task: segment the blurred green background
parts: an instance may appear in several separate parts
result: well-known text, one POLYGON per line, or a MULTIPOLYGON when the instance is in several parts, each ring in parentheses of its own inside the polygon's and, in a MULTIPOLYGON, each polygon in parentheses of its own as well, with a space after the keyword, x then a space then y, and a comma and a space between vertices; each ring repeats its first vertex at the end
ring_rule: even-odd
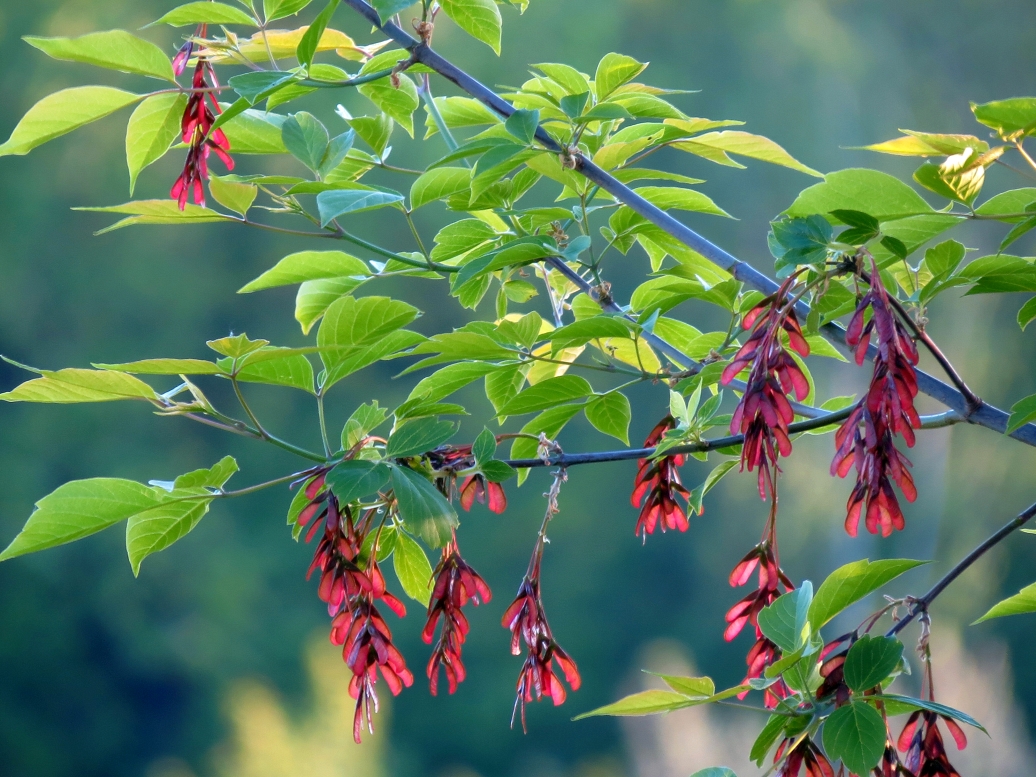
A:
MULTIPOLYGON (((721 760, 741 768, 758 719, 753 713, 693 713, 623 726, 609 718, 572 723, 570 717, 645 685, 640 668, 698 670, 724 685, 740 681, 748 638, 724 644, 722 614, 741 594, 726 586, 726 573, 759 536, 766 513, 749 476, 724 479, 689 532, 634 539, 635 512, 628 504, 633 462, 572 470, 543 566, 545 595, 554 632, 582 669, 585 686, 562 707, 532 705, 527 736, 508 727, 519 658, 511 657, 499 619, 522 575, 541 513, 546 474, 536 472, 519 492, 509 484, 510 509, 501 517, 479 509, 463 520, 464 553, 495 589, 494 601, 471 612, 472 632, 464 653, 470 677, 454 697, 430 698, 424 682, 419 606, 395 630, 418 681, 379 720, 383 731, 362 749, 349 743, 351 701, 344 698, 346 670, 326 644, 327 614, 304 577, 312 549, 293 543, 283 521, 290 494, 280 489, 218 505, 188 538, 144 563, 139 580, 132 577, 118 528, 64 548, 0 564, 0 773, 7 777, 259 777, 385 774, 412 777, 463 775, 683 775, 721 760)), ((823 172, 865 164, 909 177, 911 163, 846 149, 892 137, 898 128, 977 133, 967 102, 1033 94, 1035 5, 1028 0, 870 0, 534 0, 524 17, 505 10, 504 55, 498 58, 443 23, 435 43, 491 86, 521 82, 530 62, 565 61, 591 73, 601 55, 616 50, 652 63, 646 81, 701 92, 676 99, 690 115, 741 119, 823 172)), ((292 289, 238 297, 232 292, 288 253, 313 245, 232 227, 139 228, 93 237, 106 218, 68 209, 128 200, 121 114, 22 156, 0 159, 0 353, 47 369, 158 356, 206 357, 205 340, 241 331, 288 346, 305 342, 292 318, 292 289)), ((848 538, 841 527, 849 484, 827 477, 831 438, 804 438, 786 467, 780 531, 784 567, 794 579, 820 580, 833 568, 859 557, 901 556, 937 560, 902 580, 896 593, 920 593, 961 554, 1033 499, 1035 451, 982 430, 961 427, 924 433, 912 453, 921 499, 908 509, 908 530, 889 539, 848 538)), ((96 476, 168 479, 232 453, 242 465, 238 486, 279 475, 297 465, 287 454, 127 405, 0 407, 0 543, 14 536, 38 499, 66 480, 96 476)), ((961 772, 977 775, 1030 775, 1036 719, 1036 666, 1030 658, 1036 619, 1019 617, 967 628, 995 600, 1032 581, 1035 537, 1017 536, 976 566, 935 608, 936 670, 942 698, 984 719, 995 739, 973 742, 961 772)), ((108 72, 53 62, 18 39, 25 34, 71 35, 116 27, 135 30, 174 5, 163 0, 41 0, 1 4, 3 137, 36 99, 65 85, 133 82, 108 72)), ((980 395, 1003 407, 1036 390, 1033 337, 1014 324, 1017 295, 959 298, 950 292, 933 306, 931 330, 980 395)), ((765 226, 812 180, 790 171, 756 165, 739 172, 676 155, 664 160, 673 170, 709 179, 704 189, 739 221, 687 217, 692 226, 762 269, 769 268, 765 226)), ((343 383, 328 400, 333 427, 372 395, 391 408, 412 385, 392 378, 399 365, 383 363, 343 383)), ((314 407, 303 397, 253 390, 257 410, 280 435, 317 447, 314 407)), ((440 283, 377 286, 422 307, 422 331, 441 331, 468 318, 440 283)), ((659 387, 635 390, 633 437, 640 439, 664 412, 666 397, 659 387)), ((815 374, 827 396, 860 391, 865 371, 824 364, 815 374)), ((143 174, 136 197, 164 196, 182 160, 174 153, 143 174)), ((412 250, 398 223, 372 215, 356 228, 394 248, 412 250)), ((648 263, 635 254, 606 268, 623 300, 648 263)), ((570 452, 612 445, 582 421, 561 438, 570 452)), ((405 142, 397 128, 395 162, 426 163, 442 151, 405 142)), ((474 387, 461 397, 473 411, 460 436, 476 435, 488 404, 474 387)), ((961 234, 971 248, 994 251, 1002 232, 978 229, 961 234)), ((720 325, 713 312, 691 302, 680 310, 699 327, 720 325)), ((345 9, 334 24, 366 42, 370 31, 345 9)), ((429 237, 447 216, 435 205, 419 221, 429 237)), ((333 127, 332 100, 307 105, 333 127)), ((0 390, 26 377, 0 364, 0 390)), ((155 29, 153 39, 174 50, 176 32, 155 29)), ((692 461, 684 480, 699 483, 707 466, 692 461)), ((995 170, 990 187, 1026 185, 995 170)), ((1015 245, 1022 255, 1035 250, 1031 235, 1015 245)), ((361 109, 351 95, 333 97, 361 109)))

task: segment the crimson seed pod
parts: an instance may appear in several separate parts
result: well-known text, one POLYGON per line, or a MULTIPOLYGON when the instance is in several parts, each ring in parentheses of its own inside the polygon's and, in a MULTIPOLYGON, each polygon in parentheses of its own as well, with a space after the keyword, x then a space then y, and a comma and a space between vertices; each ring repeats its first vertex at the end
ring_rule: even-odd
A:
MULTIPOLYGON (((635 534, 640 535, 643 541, 659 526, 664 533, 668 528, 686 532, 689 527, 686 511, 677 501, 677 495, 687 502, 689 492, 681 483, 679 471, 685 460, 684 456, 678 454, 651 459, 638 459, 638 470, 631 498, 632 506, 637 507, 643 505, 635 527, 635 534)), ((644 441, 644 448, 656 447, 668 430, 676 427, 676 420, 668 414, 652 430, 644 441)))

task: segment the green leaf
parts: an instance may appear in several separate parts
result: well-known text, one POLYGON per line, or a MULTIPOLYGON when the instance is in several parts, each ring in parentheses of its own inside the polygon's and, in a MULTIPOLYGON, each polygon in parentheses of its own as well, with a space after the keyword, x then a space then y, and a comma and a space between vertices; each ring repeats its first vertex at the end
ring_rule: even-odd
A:
POLYGON ((562 375, 557 377, 550 378, 528 388, 506 403, 498 413, 499 416, 510 416, 543 410, 576 399, 580 399, 592 395, 594 390, 583 377, 572 375, 562 375))
MULTIPOLYGON (((276 70, 258 70, 232 76, 228 81, 229 85, 243 98, 253 105, 269 96, 297 79, 298 75, 292 71, 287 72, 276 70)), ((231 147, 235 148, 232 142, 231 147)))
POLYGON ((934 210, 913 189, 893 176, 874 170, 853 168, 827 174, 824 181, 802 191, 784 214, 793 217, 802 217, 817 214, 825 214, 837 209, 854 210, 869 214, 882 222, 917 214, 930 214, 934 210))
POLYGON ((226 456, 210 468, 198 469, 179 476, 174 481, 174 489, 203 488, 221 489, 231 477, 239 471, 239 467, 235 459, 230 456, 226 456))
POLYGON ((393 559, 394 570, 407 596, 427 607, 431 596, 433 570, 423 549, 414 539, 404 532, 399 532, 394 546, 393 559))
MULTIPOLYGON (((240 381, 292 387, 315 394, 314 376, 312 364, 303 353, 313 349, 293 349, 268 346, 255 353, 257 358, 261 355, 261 359, 253 362, 251 357, 246 357, 244 367, 240 363, 236 377, 240 381)), ((219 364, 229 371, 231 365, 230 360, 221 360, 219 364)))
POLYGON ((270 344, 268 340, 259 339, 255 340, 249 339, 245 333, 234 336, 230 336, 209 341, 206 343, 211 349, 224 356, 236 359, 258 350, 270 344))
POLYGON ((629 326, 620 319, 613 316, 600 315, 580 320, 557 329, 550 333, 549 337, 552 345, 552 352, 556 353, 564 349, 584 345, 592 340, 614 338, 629 339, 631 335, 629 326))
POLYGON ((731 769, 727 767, 708 767, 708 768, 700 770, 691 775, 691 777, 737 777, 736 773, 731 769))
POLYGON ((925 251, 925 265, 936 279, 947 277, 955 271, 965 257, 966 249, 964 245, 954 240, 947 240, 925 251))
POLYGON ((255 291, 319 279, 353 277, 360 278, 369 277, 370 269, 362 260, 340 251, 303 251, 289 255, 278 262, 275 266, 241 288, 237 293, 250 293, 255 291))
POLYGON ((1020 327, 1023 331, 1036 316, 1036 297, 1032 297, 1026 302, 1019 311, 1017 315, 1017 320, 1020 327))
POLYGON ((1036 393, 1020 400, 1012 406, 1006 432, 1009 434, 1036 419, 1036 393))
POLYGON ((236 24, 256 26, 256 21, 241 9, 227 4, 205 0, 201 0, 182 5, 170 11, 150 25, 165 24, 172 26, 186 26, 206 23, 217 24, 236 24))
POLYGON ((462 29, 476 39, 488 45, 499 55, 501 50, 501 39, 502 19, 496 3, 491 0, 441 0, 440 4, 444 12, 462 29))
POLYGON ((231 145, 231 149, 234 154, 283 154, 287 152, 282 139, 281 128, 287 117, 251 109, 247 109, 227 121, 222 127, 231 145))
POLYGON ((390 20, 392 16, 402 12, 414 4, 415 0, 372 0, 371 4, 378 13, 380 18, 383 23, 390 20))
POLYGON ((942 166, 926 162, 914 172, 913 178, 920 185, 940 196, 970 206, 980 192, 984 179, 984 172, 985 168, 980 165, 972 168, 963 173, 945 171, 942 166))
POLYGON ((121 205, 101 207, 81 207, 74 210, 123 214, 130 215, 96 233, 101 234, 129 226, 140 225, 195 224, 237 220, 232 217, 201 206, 188 204, 181 210, 174 199, 132 201, 121 205))
POLYGON ((188 534, 207 513, 214 495, 207 489, 221 489, 230 477, 238 471, 238 465, 232 457, 227 456, 211 468, 196 470, 180 476, 174 481, 172 490, 165 494, 156 489, 161 496, 161 503, 150 509, 130 516, 126 528, 126 542, 127 552, 134 574, 138 576, 142 561, 150 555, 165 549, 188 534))
POLYGON ((476 437, 472 447, 472 452, 477 463, 480 464, 490 461, 494 458, 497 447, 496 437, 488 428, 484 428, 482 432, 476 437))
POLYGON ((895 702, 916 709, 927 710, 965 723, 988 734, 983 726, 972 717, 954 708, 935 702, 894 694, 887 694, 863 697, 869 702, 874 703, 885 700, 895 702))
POLYGON ((328 472, 326 481, 333 494, 344 504, 350 503, 379 491, 387 485, 391 476, 391 471, 384 463, 362 460, 347 460, 341 462, 328 472))
POLYGON ((662 679, 673 690, 684 695, 694 697, 712 697, 715 693, 715 685, 712 679, 708 677, 689 677, 650 673, 662 679))
POLYGON ((859 693, 870 690, 884 681, 899 665, 903 652, 903 645, 898 639, 881 636, 877 637, 865 634, 853 644, 847 655, 844 666, 844 675, 847 685, 853 690, 859 693))
POLYGON ((760 767, 770 749, 780 736, 784 729, 787 719, 786 715, 772 715, 758 735, 750 751, 750 759, 760 767))
MULTIPOLYGON (((1012 615, 1024 614, 1036 612, 1036 582, 1022 589, 1016 594, 1001 601, 988 610, 982 617, 975 621, 973 625, 990 619, 1012 615)), ((1036 408, 1032 415, 1036 418, 1036 408)))
MULTIPOLYGON (((357 91, 371 101, 374 105, 393 119, 413 137, 413 113, 418 107, 420 102, 416 87, 411 79, 404 74, 399 74, 397 87, 388 76, 359 86, 357 91)), ((398 61, 407 59, 408 53, 396 49, 381 53, 367 61, 360 71, 361 76, 394 67, 398 61)))
POLYGON ((380 360, 425 341, 424 336, 408 330, 396 330, 383 337, 375 343, 339 352, 334 364, 328 367, 327 372, 322 381, 324 391, 336 382, 380 360))
POLYGON ((634 191, 657 207, 667 210, 671 209, 705 213, 714 215, 730 217, 728 213, 715 204, 708 196, 694 190, 671 187, 642 187, 634 191))
POLYGON ((430 547, 444 547, 452 538, 452 530, 459 524, 455 510, 432 483, 420 474, 405 467, 396 467, 392 470, 392 482, 400 513, 408 528, 415 531, 430 547))
POLYGON ((980 205, 975 211, 978 215, 1008 217, 1000 219, 1006 221, 1018 221, 1026 218, 1026 208, 1036 202, 1036 188, 1020 188, 1003 192, 992 197, 980 205))
POLYGON ((302 111, 288 116, 281 128, 282 139, 287 150, 313 172, 318 169, 328 147, 329 135, 323 124, 314 116, 307 112, 302 111))
POLYGON ((23 40, 57 60, 81 62, 123 72, 148 76, 176 83, 170 60, 159 47, 149 41, 137 37, 123 30, 90 33, 77 38, 25 36, 23 40))
POLYGON ((865 774, 878 764, 884 752, 887 734, 883 718, 874 708, 860 701, 854 701, 835 710, 824 724, 823 742, 826 753, 831 759, 841 759, 848 770, 856 774, 865 774))
POLYGON ((410 197, 410 206, 413 211, 433 201, 444 199, 453 195, 470 189, 471 183, 471 172, 468 168, 440 167, 429 170, 418 177, 411 188, 410 197))
POLYGON ((39 370, 41 377, 24 382, 10 391, 0 395, 0 400, 11 402, 63 403, 99 402, 132 399, 157 400, 158 396, 148 384, 127 374, 102 370, 70 368, 56 371, 39 370))
POLYGON ((342 436, 342 446, 345 451, 351 449, 371 432, 387 420, 389 411, 379 406, 376 400, 369 404, 361 404, 352 414, 343 429, 342 436))
POLYGON ((296 56, 299 63, 307 67, 311 66, 320 40, 338 5, 339 0, 329 0, 328 4, 317 16, 304 33, 296 49, 296 56))
POLYGON ((713 132, 695 136, 690 142, 698 146, 707 146, 728 153, 787 167, 812 176, 823 178, 823 174, 799 162, 777 143, 765 137, 741 131, 728 130, 719 132, 713 132))
POLYGON ((210 175, 209 186, 209 191, 215 201, 226 208, 245 217, 258 193, 258 187, 254 184, 223 181, 219 176, 210 175))
POLYGON ((1036 98, 1027 97, 1025 98, 1014 98, 982 104, 972 103, 971 107, 976 119, 981 123, 993 129, 1004 139, 1012 139, 1029 135, 1036 129, 1036 98))
POLYGON ((225 374, 223 370, 215 363, 203 360, 191 359, 157 358, 119 364, 111 364, 99 363, 91 365, 98 369, 137 374, 180 375, 210 375, 225 374))
POLYGON ((428 452, 444 443, 456 434, 457 428, 454 423, 428 417, 415 420, 404 424, 393 433, 389 439, 386 449, 386 456, 390 458, 404 458, 428 452))
POLYGON ((32 107, 18 123, 7 141, 0 145, 0 156, 11 155, 23 155, 39 145, 106 116, 143 98, 143 96, 106 86, 83 86, 61 90, 46 96, 32 107))
POLYGON ((146 98, 131 114, 127 128, 126 139, 126 154, 130 177, 130 194, 134 190, 137 177, 142 170, 163 156, 180 133, 181 118, 187 103, 187 96, 183 94, 159 94, 146 98))
POLYGON ((929 562, 904 559, 879 560, 871 563, 868 559, 862 559, 843 566, 831 573, 818 589, 810 607, 809 618, 813 630, 817 631, 838 614, 852 604, 906 572, 929 562))
POLYGON ((416 384, 408 397, 408 401, 422 397, 426 402, 436 402, 452 394, 470 383, 499 369, 496 365, 479 362, 460 362, 455 364, 451 364, 424 378, 416 384))
POLYGON ((349 294, 364 282, 354 277, 321 279, 303 282, 299 288, 296 296, 295 317, 299 322, 304 334, 308 334, 313 324, 323 316, 329 306, 337 300, 349 294))
POLYGON ((631 419, 631 410, 629 401, 623 393, 617 391, 613 391, 602 395, 596 396, 585 405, 584 410, 587 418, 594 427, 603 433, 612 436, 629 446, 628 429, 631 419))
POLYGON ((481 470, 488 481, 496 483, 503 482, 517 475, 517 471, 505 462, 498 460, 491 460, 483 462, 480 466, 481 470))
POLYGON ((157 490, 129 480, 106 478, 96 478, 66 483, 36 503, 36 508, 19 534, 0 555, 0 561, 47 549, 83 538, 137 514, 158 506, 163 498, 157 490))
MULTIPOLYGON (((327 310, 317 336, 317 345, 330 349, 353 349, 374 343, 390 333, 402 328, 415 319, 419 313, 417 309, 406 303, 385 297, 372 296, 358 299, 348 295, 336 301, 327 310)), ((329 372, 346 354, 331 351, 320 353, 329 372)))
POLYGON ((810 633, 810 626, 808 615, 813 596, 813 589, 809 580, 801 582, 800 587, 779 597, 774 603, 764 608, 758 615, 758 624, 764 635, 773 642, 786 654, 794 653, 805 645, 810 633))
POLYGON ((325 226, 333 220, 343 215, 376 209, 402 202, 404 198, 402 195, 374 190, 332 190, 319 193, 317 197, 317 203, 321 221, 321 226, 325 226))
POLYGON ((526 145, 530 145, 534 141, 536 131, 539 126, 540 114, 538 110, 517 109, 505 122, 505 130, 526 145))
POLYGON ((590 717, 601 716, 640 716, 672 711, 693 705, 694 701, 685 695, 669 691, 657 690, 648 690, 633 694, 613 703, 576 716, 573 720, 579 720, 590 717))
POLYGON ((609 53, 602 58, 597 67, 595 77, 595 88, 598 101, 603 101, 617 88, 630 81, 642 72, 648 66, 630 57, 615 53, 609 53))

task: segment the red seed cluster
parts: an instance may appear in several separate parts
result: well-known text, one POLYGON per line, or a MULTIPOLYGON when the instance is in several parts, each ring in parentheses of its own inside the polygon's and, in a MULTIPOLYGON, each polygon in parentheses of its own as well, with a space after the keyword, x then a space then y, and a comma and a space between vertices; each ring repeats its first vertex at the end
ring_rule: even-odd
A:
MULTIPOLYGON (((205 205, 203 182, 208 176, 208 156, 213 150, 230 171, 234 169, 234 163, 229 154, 230 143, 222 129, 211 130, 216 116, 221 113, 215 91, 219 86, 213 67, 206 58, 198 57, 192 81, 192 88, 181 122, 181 139, 188 147, 188 153, 183 170, 170 191, 170 196, 178 201, 181 211, 185 208, 189 197, 198 205, 205 205)), ((177 76, 182 73, 194 50, 193 38, 180 49, 173 61, 174 72, 177 76)), ((204 37, 206 29, 203 24, 197 32, 197 37, 204 37)))
POLYGON ((443 549, 442 558, 433 573, 435 582, 428 609, 428 615, 422 638, 427 645, 432 643, 438 622, 442 618, 442 627, 438 641, 427 666, 427 674, 432 695, 437 695, 440 665, 445 671, 450 694, 454 693, 458 684, 465 679, 466 672, 461 659, 462 646, 469 630, 469 623, 461 609, 470 601, 477 605, 491 600, 492 592, 483 579, 461 556, 455 539, 443 549))
MULTIPOLYGON (((631 498, 632 506, 639 508, 643 504, 635 529, 635 535, 642 536, 642 541, 658 527, 664 532, 670 528, 685 532, 689 527, 687 515, 675 497, 680 496, 686 503, 690 492, 681 484, 678 468, 683 465, 685 458, 682 454, 649 459, 638 459, 638 470, 631 498)), ((644 448, 656 447, 667 431, 676 426, 676 420, 668 414, 652 430, 644 441, 644 448)))
POLYGON ((538 546, 534 561, 520 587, 516 597, 503 616, 501 624, 512 632, 511 650, 514 655, 520 655, 522 640, 526 645, 528 652, 516 685, 517 696, 515 706, 515 713, 520 709, 523 730, 526 730, 525 707, 526 703, 538 701, 545 696, 550 697, 556 706, 564 703, 567 693, 552 662, 556 662, 571 689, 578 690, 581 680, 576 664, 554 639, 545 615, 540 594, 538 546))
MULTIPOLYGON (((726 619, 728 625, 724 633, 725 640, 732 641, 749 623, 755 628, 756 640, 745 659, 748 668, 744 683, 751 679, 762 677, 765 669, 777 660, 779 651, 776 645, 764 636, 758 624, 758 614, 785 592, 795 587, 780 568, 773 542, 765 539, 744 557, 731 572, 729 579, 731 586, 738 587, 746 584, 754 571, 758 570, 758 584, 756 589, 744 597, 727 612, 726 619)), ((787 697, 790 692, 782 680, 766 688, 764 697, 767 708, 777 707, 779 700, 787 697)))
POLYGON ((356 700, 353 731, 355 741, 360 741, 365 719, 367 730, 373 733, 372 711, 377 712, 378 702, 375 688, 379 671, 393 695, 412 685, 414 676, 407 668, 403 656, 392 642, 391 631, 375 605, 379 600, 400 617, 406 615, 403 603, 386 590, 385 580, 373 554, 367 559, 361 558, 364 542, 372 530, 376 511, 370 510, 356 522, 348 506, 342 508, 333 493, 325 487, 325 473, 320 473, 306 484, 306 496, 311 500, 299 516, 298 524, 310 527, 305 540, 310 541, 322 524, 324 533, 317 545, 309 573, 320 570, 318 594, 327 604, 332 620, 330 639, 333 644, 342 646, 344 660, 353 673, 349 688, 350 695, 356 700))
MULTIPOLYGON (((826 757, 808 736, 787 752, 787 757, 776 770, 775 777, 798 777, 804 766, 807 777, 834 777, 834 769, 826 757)), ((785 755, 785 751, 794 743, 795 739, 785 738, 775 752, 774 762, 779 761, 785 755)))
POLYGON ((488 507, 492 513, 502 514, 507 508, 507 500, 502 484, 488 481, 483 474, 473 474, 466 477, 459 489, 460 495, 460 503, 465 511, 469 511, 476 500, 481 504, 486 504, 488 499, 488 507))
POLYGON ((915 443, 914 430, 920 427, 920 418, 912 403, 918 392, 915 365, 919 362, 916 346, 891 306, 877 268, 872 262, 871 289, 861 300, 847 330, 846 343, 856 349, 856 362, 862 364, 874 334, 877 351, 872 379, 867 393, 836 433, 836 452, 830 472, 844 478, 855 464, 857 481, 847 503, 846 532, 855 537, 863 514, 867 531, 887 536, 905 526, 904 516, 892 485, 894 480, 908 501, 913 502, 918 494, 909 470, 910 462, 895 446, 895 435, 901 435, 909 448, 915 443), (866 320, 868 309, 872 315, 866 320))
POLYGON ((960 727, 953 719, 925 710, 917 710, 909 717, 898 739, 898 749, 904 753, 903 760, 904 767, 919 777, 961 777, 950 762, 936 721, 941 718, 954 740, 958 750, 964 749, 967 745, 966 735, 960 727))
POLYGON ((789 456, 792 450, 788 429, 795 417, 789 398, 789 393, 801 402, 809 395, 809 381, 782 340, 781 333, 787 335, 789 348, 804 357, 809 355, 810 349, 787 297, 795 276, 786 280, 775 294, 763 300, 744 317, 742 327, 751 332, 747 340, 721 375, 721 383, 728 386, 746 366, 751 365, 746 388, 733 416, 730 429, 733 434, 744 434, 744 442, 741 457, 741 469, 753 470, 758 467, 758 485, 761 498, 766 499, 767 490, 772 491, 779 456, 789 456))

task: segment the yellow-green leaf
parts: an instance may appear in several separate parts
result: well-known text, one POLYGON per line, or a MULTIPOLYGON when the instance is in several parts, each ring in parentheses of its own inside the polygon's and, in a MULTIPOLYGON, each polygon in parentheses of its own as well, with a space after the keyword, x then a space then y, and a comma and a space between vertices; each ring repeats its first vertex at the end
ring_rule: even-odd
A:
POLYGON ((11 155, 23 155, 41 144, 108 115, 143 98, 139 95, 115 88, 102 86, 84 86, 61 90, 45 97, 34 105, 17 124, 9 139, 0 146, 0 156, 11 155))
POLYGON ((143 169, 159 159, 167 152, 173 142, 180 134, 181 120, 187 101, 186 94, 170 93, 153 95, 140 103, 130 116, 126 136, 126 154, 130 177, 130 194, 132 195, 138 175, 143 169))
POLYGON ((498 56, 500 54, 502 21, 499 10, 494 0, 440 0, 441 9, 467 33, 491 47, 498 56))

